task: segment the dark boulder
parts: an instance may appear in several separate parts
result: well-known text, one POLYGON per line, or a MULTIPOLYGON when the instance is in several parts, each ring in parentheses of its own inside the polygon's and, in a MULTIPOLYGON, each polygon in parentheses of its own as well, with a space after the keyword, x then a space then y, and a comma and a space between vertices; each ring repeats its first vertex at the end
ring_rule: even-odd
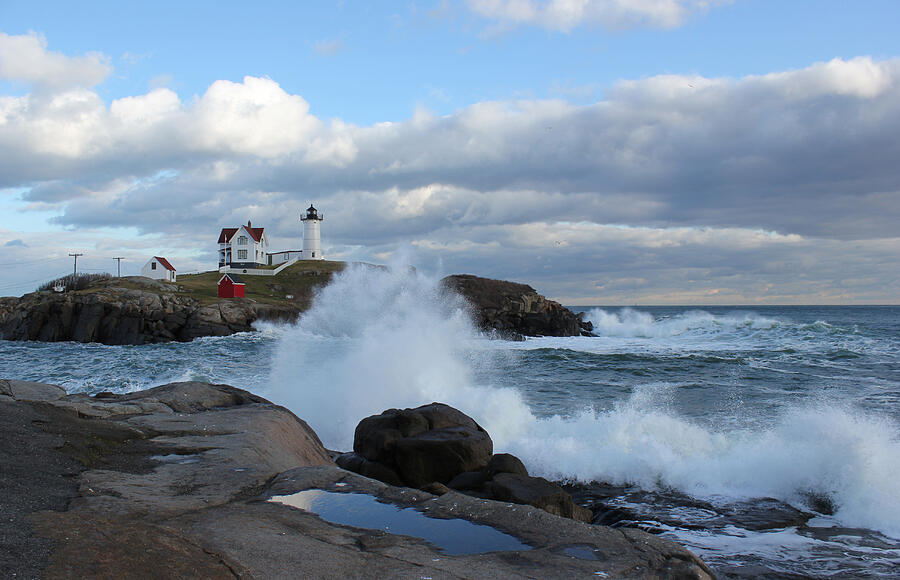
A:
POLYGON ((381 414, 364 419, 356 428, 354 440, 354 451, 364 459, 384 466, 395 472, 406 485, 420 487, 433 482, 447 483, 459 473, 478 470, 486 466, 492 454, 493 444, 488 434, 472 419, 458 410, 440 403, 434 403, 413 409, 398 410, 393 408, 381 414))
POLYGON ((477 490, 481 489, 490 478, 485 471, 469 471, 457 475, 447 483, 448 487, 456 490, 463 491, 477 490))
POLYGON ((524 464, 515 456, 508 454, 491 455, 493 446, 490 437, 474 420, 458 410, 441 403, 433 403, 413 409, 390 409, 381 414, 363 419, 356 428, 354 440, 354 453, 340 454, 335 460, 340 467, 392 485, 402 485, 428 490, 453 489, 472 496, 530 505, 560 516, 590 523, 591 511, 575 504, 569 494, 559 486, 542 478, 530 477, 524 464))
POLYGON ((516 503, 534 506, 556 515, 590 523, 593 516, 591 511, 574 503, 571 496, 558 485, 543 478, 510 473, 499 473, 487 484, 494 499, 516 503))
POLYGON ((520 459, 513 455, 505 453, 493 455, 486 468, 485 472, 491 477, 501 473, 507 473, 525 476, 529 475, 526 468, 520 459))
POLYGON ((403 486, 403 482, 398 474, 391 468, 381 463, 370 461, 358 454, 350 452, 338 455, 335 459, 335 463, 342 468, 391 485, 403 486))
POLYGON ((463 296, 471 306, 476 322, 483 331, 495 333, 501 338, 520 339, 521 335, 532 336, 567 336, 590 335, 592 324, 558 303, 547 299, 528 285, 467 275, 452 275, 441 280, 444 287, 463 296))

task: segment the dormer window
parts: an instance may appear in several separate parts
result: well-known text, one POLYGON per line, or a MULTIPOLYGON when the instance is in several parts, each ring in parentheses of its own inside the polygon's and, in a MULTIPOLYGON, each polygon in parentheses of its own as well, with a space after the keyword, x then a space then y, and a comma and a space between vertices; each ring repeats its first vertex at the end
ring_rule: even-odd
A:
POLYGON ((245 236, 240 236, 238 239, 238 245, 247 245, 248 241, 248 238, 245 236))

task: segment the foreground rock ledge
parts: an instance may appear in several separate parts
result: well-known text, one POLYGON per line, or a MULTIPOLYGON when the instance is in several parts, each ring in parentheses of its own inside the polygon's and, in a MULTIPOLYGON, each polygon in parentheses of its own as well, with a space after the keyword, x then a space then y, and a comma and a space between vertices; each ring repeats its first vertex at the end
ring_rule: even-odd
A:
POLYGON ((315 433, 288 410, 234 387, 201 383, 176 383, 129 395, 68 395, 56 386, 0 379, 0 435, 5 444, 0 459, 0 510, 6 516, 0 523, 0 571, 3 577, 230 578, 339 577, 360 578, 565 578, 602 576, 616 578, 711 578, 711 572, 696 556, 674 543, 636 530, 593 526, 551 515, 536 508, 479 499, 452 492, 437 497, 419 490, 391 486, 335 467, 315 433), (419 538, 389 534, 377 530, 332 524, 306 511, 267 501, 272 496, 290 494, 307 488, 368 494, 401 507, 414 507, 438 518, 461 518, 497 528, 532 546, 532 550, 449 556, 419 538), (592 554, 593 560, 580 559, 571 553, 592 554))

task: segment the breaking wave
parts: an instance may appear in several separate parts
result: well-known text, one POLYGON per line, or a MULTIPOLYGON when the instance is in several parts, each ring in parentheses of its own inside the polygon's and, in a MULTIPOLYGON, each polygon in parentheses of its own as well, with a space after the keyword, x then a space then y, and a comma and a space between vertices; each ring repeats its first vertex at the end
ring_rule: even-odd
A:
POLYGON ((509 451, 525 459, 530 468, 551 479, 594 480, 620 484, 635 483, 646 489, 672 487, 695 497, 725 496, 739 498, 774 497, 810 510, 809 498, 824 499, 835 507, 835 514, 844 525, 871 528, 900 539, 900 443, 897 423, 885 417, 862 413, 857 409, 827 405, 794 407, 779 415, 765 428, 719 431, 703 427, 656 406, 647 394, 640 391, 608 412, 586 411, 574 418, 555 417, 535 420, 525 432, 507 442, 509 451))
MULTIPOLYGON (((801 506, 809 495, 829 498, 844 525, 868 527, 900 538, 900 443, 895 420, 842 405, 791 406, 757 427, 718 431, 685 418, 660 403, 660 389, 639 389, 607 411, 586 410, 572 417, 537 417, 518 389, 500 386, 498 357, 510 356, 514 348, 490 343, 475 330, 460 299, 441 290, 436 280, 397 266, 390 272, 360 266, 348 268, 319 293, 312 308, 278 340, 267 397, 288 407, 312 425, 328 448, 350 450, 356 424, 363 418, 390 408, 412 407, 436 401, 445 402, 474 417, 492 435, 496 450, 519 455, 533 473, 552 478, 636 483, 646 488, 673 487, 695 496, 775 497, 801 506)), ((720 329, 773 329, 786 322, 754 315, 715 316, 698 310, 662 320, 627 308, 616 315, 597 309, 588 314, 601 336, 668 336, 720 329)))
POLYGON ((784 323, 776 319, 769 318, 750 313, 738 313, 727 315, 714 315, 701 310, 690 311, 672 317, 656 318, 649 313, 625 307, 617 313, 594 307, 584 316, 594 324, 594 333, 600 336, 619 337, 657 338, 677 336, 687 333, 716 333, 732 331, 739 329, 755 330, 776 328, 784 323))

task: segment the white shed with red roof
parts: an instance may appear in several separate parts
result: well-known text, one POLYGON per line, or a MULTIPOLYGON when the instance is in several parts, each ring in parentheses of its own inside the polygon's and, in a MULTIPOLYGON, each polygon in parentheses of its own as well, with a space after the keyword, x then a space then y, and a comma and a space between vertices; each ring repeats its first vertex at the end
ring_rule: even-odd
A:
POLYGON ((164 280, 168 282, 176 282, 176 270, 166 258, 157 256, 153 256, 142 268, 141 275, 150 278, 160 280, 164 280))

